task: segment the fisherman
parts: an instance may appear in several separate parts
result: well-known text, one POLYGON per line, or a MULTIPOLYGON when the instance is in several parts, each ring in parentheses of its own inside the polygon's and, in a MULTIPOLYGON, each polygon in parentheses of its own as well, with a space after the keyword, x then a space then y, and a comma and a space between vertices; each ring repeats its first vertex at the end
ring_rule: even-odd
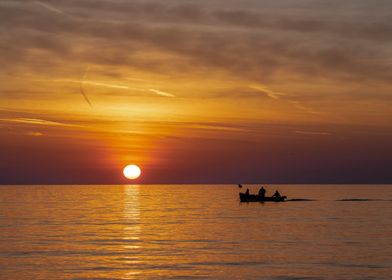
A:
POLYGON ((276 191, 273 196, 273 197, 278 198, 282 197, 281 196, 279 192, 278 191, 277 189, 276 191))
POLYGON ((247 195, 251 194, 249 192, 249 190, 248 187, 245 193, 247 195))
POLYGON ((262 186, 259 191, 259 196, 263 198, 265 197, 266 190, 265 190, 263 186, 262 186))

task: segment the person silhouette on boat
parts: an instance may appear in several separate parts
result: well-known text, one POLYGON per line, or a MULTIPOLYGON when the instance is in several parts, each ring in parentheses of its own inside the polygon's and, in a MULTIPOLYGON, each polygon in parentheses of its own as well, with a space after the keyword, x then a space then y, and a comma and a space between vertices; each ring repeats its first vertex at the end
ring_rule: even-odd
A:
POLYGON ((247 195, 251 194, 249 192, 249 190, 248 187, 245 193, 247 195))
POLYGON ((277 198, 281 198, 281 196, 279 192, 278 191, 277 189, 276 191, 273 196, 273 197, 277 198))
POLYGON ((263 186, 262 186, 259 191, 259 196, 263 198, 265 197, 266 190, 265 190, 263 186))

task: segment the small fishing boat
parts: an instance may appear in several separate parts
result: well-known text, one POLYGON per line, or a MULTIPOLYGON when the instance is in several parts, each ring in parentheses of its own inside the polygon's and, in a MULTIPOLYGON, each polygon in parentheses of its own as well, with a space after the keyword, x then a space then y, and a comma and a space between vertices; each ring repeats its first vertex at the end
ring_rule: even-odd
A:
POLYGON ((242 202, 265 202, 269 201, 274 202, 282 202, 286 200, 287 198, 286 196, 274 197, 264 197, 257 195, 253 194, 239 193, 241 203, 242 202))

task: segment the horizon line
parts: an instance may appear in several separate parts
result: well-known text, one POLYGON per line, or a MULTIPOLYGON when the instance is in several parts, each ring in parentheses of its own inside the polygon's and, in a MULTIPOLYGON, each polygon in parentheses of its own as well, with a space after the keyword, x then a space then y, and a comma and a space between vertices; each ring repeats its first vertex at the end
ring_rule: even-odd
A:
MULTIPOLYGON (((2 186, 91 186, 95 185, 106 186, 115 186, 119 185, 124 186, 129 185, 133 186, 154 185, 179 185, 177 186, 184 185, 231 185, 238 186, 239 183, 52 183, 53 184, 47 183, 11 183, 7 184, 0 184, 0 188, 2 186)), ((378 183, 371 182, 365 183, 338 183, 340 182, 334 183, 270 183, 265 182, 261 183, 240 183, 242 185, 392 185, 392 182, 378 183)))

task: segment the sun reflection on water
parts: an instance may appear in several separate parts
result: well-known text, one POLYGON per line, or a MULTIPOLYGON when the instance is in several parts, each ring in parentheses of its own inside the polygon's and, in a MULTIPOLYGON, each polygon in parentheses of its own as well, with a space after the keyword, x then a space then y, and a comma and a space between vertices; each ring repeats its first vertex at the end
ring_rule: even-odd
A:
MULTIPOLYGON (((131 267, 136 266, 143 262, 140 258, 140 253, 142 249, 141 244, 141 237, 140 214, 140 204, 139 200, 140 186, 138 185, 128 185, 124 187, 124 203, 123 208, 124 224, 127 224, 123 229, 123 235, 122 239, 124 240, 123 250, 130 256, 125 256, 121 259, 123 259, 123 263, 131 267)), ((130 271, 126 271, 124 275, 120 279, 135 279, 142 272, 139 270, 133 269, 130 271)))

